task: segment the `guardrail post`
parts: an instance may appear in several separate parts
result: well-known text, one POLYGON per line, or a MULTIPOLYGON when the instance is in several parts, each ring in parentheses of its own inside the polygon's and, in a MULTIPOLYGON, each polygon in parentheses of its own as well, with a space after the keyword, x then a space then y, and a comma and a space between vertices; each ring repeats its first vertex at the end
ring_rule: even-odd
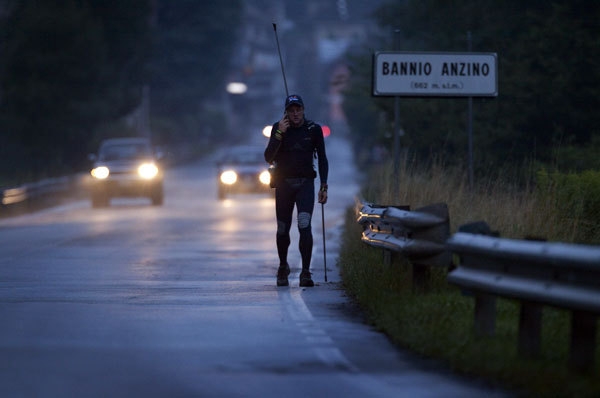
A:
POLYGON ((571 332, 569 362, 569 366, 574 369, 580 371, 587 371, 593 368, 595 352, 595 343, 597 328, 596 316, 591 313, 579 311, 572 311, 571 326, 571 332))
MULTIPOLYGON (((479 292, 474 292, 475 299, 474 320, 474 331, 477 336, 491 336, 495 334, 496 312, 496 296, 479 292)), ((497 236, 500 234, 496 231, 493 231, 487 223, 483 221, 476 221, 459 226, 458 231, 473 234, 479 234, 487 236, 497 236)), ((470 256, 461 256, 458 264, 464 266, 472 266, 476 267, 480 264, 470 256)))
POLYGON ((383 258, 384 266, 388 267, 391 266, 392 262, 392 251, 388 249, 383 249, 383 258))
POLYGON ((539 356, 540 352, 542 319, 542 312, 543 308, 541 304, 526 301, 522 301, 520 306, 519 327, 518 349, 519 355, 531 358, 539 356))
POLYGON ((475 295, 475 300, 474 331, 477 336, 492 336, 495 332, 496 310, 496 298, 495 296, 477 292, 475 295))
MULTIPOLYGON (((520 306, 519 331, 518 348, 519 355, 530 358, 539 357, 541 350, 541 340, 542 314, 543 308, 540 304, 528 301, 521 301, 520 306)), ((546 238, 529 236, 524 239, 526 240, 533 241, 546 241, 546 238)))

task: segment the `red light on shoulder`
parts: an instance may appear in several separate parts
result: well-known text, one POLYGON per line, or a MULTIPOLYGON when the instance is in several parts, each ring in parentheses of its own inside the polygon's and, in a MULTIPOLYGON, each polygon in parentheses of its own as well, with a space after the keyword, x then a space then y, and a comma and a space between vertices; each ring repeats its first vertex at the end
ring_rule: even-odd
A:
POLYGON ((331 132, 330 128, 328 126, 324 125, 322 126, 323 136, 326 137, 330 136, 331 132))

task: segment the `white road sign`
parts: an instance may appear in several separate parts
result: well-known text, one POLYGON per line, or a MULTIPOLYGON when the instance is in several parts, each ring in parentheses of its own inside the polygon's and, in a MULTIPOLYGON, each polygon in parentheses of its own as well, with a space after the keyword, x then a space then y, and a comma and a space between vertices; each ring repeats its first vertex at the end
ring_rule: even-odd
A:
POLYGON ((374 57, 373 95, 378 96, 477 96, 494 97, 498 95, 497 82, 497 57, 495 53, 440 53, 418 52, 377 52, 374 57))

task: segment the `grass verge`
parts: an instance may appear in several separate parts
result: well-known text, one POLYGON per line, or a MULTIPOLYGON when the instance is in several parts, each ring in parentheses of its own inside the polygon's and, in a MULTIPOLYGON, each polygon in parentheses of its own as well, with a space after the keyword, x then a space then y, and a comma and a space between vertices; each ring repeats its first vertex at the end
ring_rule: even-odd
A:
MULTIPOLYGON (((456 372, 492 381, 526 396, 576 397, 600 397, 600 343, 596 345, 595 368, 590 373, 582 374, 570 370, 567 365, 570 333, 570 312, 549 307, 543 308, 541 354, 539 358, 527 359, 520 357, 517 352, 519 306, 514 300, 498 299, 496 334, 491 337, 477 337, 473 331, 474 300, 446 282, 446 269, 433 269, 431 276, 431 288, 425 293, 414 293, 411 284, 411 265, 400 257, 395 257, 390 265, 385 266, 382 249, 370 247, 360 242, 361 227, 357 224, 354 209, 348 209, 339 261, 340 270, 345 288, 358 302, 370 323, 387 335, 397 345, 429 357, 439 359, 456 372)), ((405 170, 398 187, 394 192, 377 189, 390 184, 380 184, 386 181, 385 173, 369 180, 371 186, 365 191, 375 199, 366 198, 374 203, 397 204, 411 204, 413 208, 437 202, 449 203, 451 222, 455 208, 453 231, 460 224, 476 219, 486 220, 504 236, 514 237, 527 234, 539 236, 544 232, 546 237, 568 241, 574 230, 570 225, 564 228, 558 224, 549 229, 542 226, 548 222, 557 222, 559 216, 550 205, 551 199, 530 195, 512 188, 504 189, 501 184, 488 184, 475 194, 467 192, 462 179, 442 178, 439 170, 425 176, 405 170), (538 210, 534 216, 520 217, 532 209, 538 210), (411 190, 419 194, 412 197, 411 190), (492 221, 488 214, 495 214, 492 221)), ((600 342, 600 324, 596 340, 600 342)))

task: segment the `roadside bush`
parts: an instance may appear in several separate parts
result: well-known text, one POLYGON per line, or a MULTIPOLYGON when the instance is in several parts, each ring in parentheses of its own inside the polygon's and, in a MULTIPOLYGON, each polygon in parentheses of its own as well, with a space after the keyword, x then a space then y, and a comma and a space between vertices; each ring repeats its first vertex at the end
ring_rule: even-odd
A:
POLYGON ((573 241, 580 243, 600 244, 600 171, 585 171, 579 174, 554 172, 550 173, 542 169, 537 175, 537 194, 551 200, 553 206, 560 216, 561 224, 565 225, 574 230, 573 241))

